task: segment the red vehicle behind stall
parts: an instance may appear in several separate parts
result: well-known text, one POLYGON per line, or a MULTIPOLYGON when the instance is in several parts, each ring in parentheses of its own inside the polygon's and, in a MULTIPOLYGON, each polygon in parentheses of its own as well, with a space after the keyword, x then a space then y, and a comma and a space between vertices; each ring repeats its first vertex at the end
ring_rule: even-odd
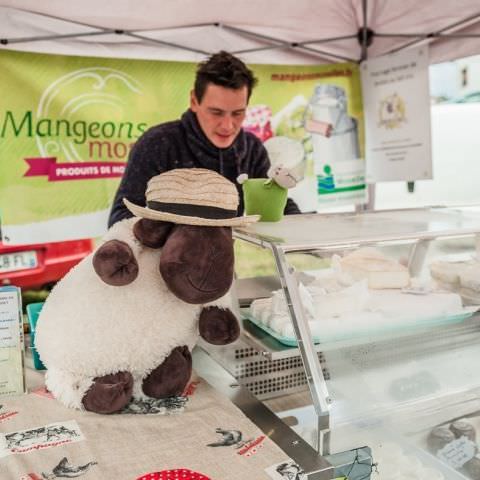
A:
POLYGON ((0 242, 0 285, 14 285, 24 289, 50 287, 59 280, 74 266, 93 250, 93 240, 87 239, 83 240, 66 241, 50 243, 6 246, 0 242))

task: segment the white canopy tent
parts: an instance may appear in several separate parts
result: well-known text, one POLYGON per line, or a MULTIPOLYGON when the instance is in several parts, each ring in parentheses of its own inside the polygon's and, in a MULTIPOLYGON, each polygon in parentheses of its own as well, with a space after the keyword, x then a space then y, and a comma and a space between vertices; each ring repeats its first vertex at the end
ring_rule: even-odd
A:
MULTIPOLYGON (((428 44, 431 64, 480 53, 480 3, 476 0, 458 0, 452 3, 441 0, 297 0, 101 0, 84 0, 80 2, 57 0, 0 0, 0 48, 71 55, 186 61, 196 62, 221 49, 232 52, 250 64, 319 64, 350 61, 357 62, 415 46, 428 44)), ((369 208, 374 205, 374 186, 369 186, 369 208)))
POLYGON ((476 0, 458 0, 452 3, 441 0, 317 0, 200 0, 85 0, 78 2, 59 0, 0 0, 0 43, 4 48, 74 55, 161 59, 166 60, 196 61, 213 52, 223 49, 238 54, 247 63, 295 63, 299 64, 356 61, 397 51, 414 45, 429 44, 431 62, 434 63, 480 53, 480 3, 476 0))

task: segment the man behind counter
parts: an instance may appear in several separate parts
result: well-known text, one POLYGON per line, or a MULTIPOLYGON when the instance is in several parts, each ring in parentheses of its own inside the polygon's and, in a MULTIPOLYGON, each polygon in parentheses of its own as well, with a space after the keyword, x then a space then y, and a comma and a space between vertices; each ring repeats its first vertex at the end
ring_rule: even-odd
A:
MULTIPOLYGON (((148 180, 154 176, 174 168, 206 168, 216 171, 234 183, 239 191, 240 202, 237 215, 243 215, 244 208, 241 187, 236 180, 240 174, 245 173, 251 178, 266 178, 270 164, 267 153, 260 140, 252 134, 243 131, 241 126, 245 117, 249 99, 256 80, 251 72, 242 61, 227 52, 222 51, 213 55, 206 61, 198 65, 194 87, 190 100, 190 109, 183 114, 180 120, 168 122, 152 127, 141 136, 131 150, 125 172, 115 196, 108 223, 109 228, 115 223, 132 215, 122 202, 124 197, 136 204, 145 205, 145 193, 148 180)), ((298 206, 289 198, 285 208, 285 214, 300 213, 298 206)))

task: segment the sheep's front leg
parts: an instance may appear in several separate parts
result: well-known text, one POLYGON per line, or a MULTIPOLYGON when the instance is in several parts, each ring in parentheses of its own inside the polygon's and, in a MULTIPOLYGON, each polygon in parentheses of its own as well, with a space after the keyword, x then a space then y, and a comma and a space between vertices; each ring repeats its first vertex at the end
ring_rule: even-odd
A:
POLYGON ((163 398, 181 395, 187 385, 192 373, 192 359, 191 354, 187 346, 183 346, 174 348, 166 359, 157 367, 143 380, 142 389, 147 396, 155 398, 163 398))
POLYGON ((240 328, 237 320, 233 313, 227 308, 220 308, 216 306, 209 306, 203 308, 200 315, 199 322, 199 332, 202 338, 208 342, 215 345, 223 345, 231 343, 239 337, 240 332, 240 328))
POLYGON ((82 399, 82 404, 85 409, 96 413, 105 414, 113 413, 122 410, 128 404, 132 397, 133 385, 134 382, 131 373, 125 371, 94 378, 93 384, 90 387, 82 399))

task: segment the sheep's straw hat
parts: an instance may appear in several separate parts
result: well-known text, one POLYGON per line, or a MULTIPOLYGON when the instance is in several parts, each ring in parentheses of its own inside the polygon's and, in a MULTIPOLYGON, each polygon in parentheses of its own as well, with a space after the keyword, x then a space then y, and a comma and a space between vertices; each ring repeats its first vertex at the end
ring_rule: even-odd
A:
POLYGON ((123 197, 123 201, 127 208, 136 216, 154 220, 158 220, 182 224, 208 226, 242 226, 259 220, 259 215, 236 217, 239 200, 237 189, 233 183, 216 172, 207 169, 197 168, 188 169, 174 169, 151 178, 148 183, 146 193, 146 207, 141 207, 123 197))

